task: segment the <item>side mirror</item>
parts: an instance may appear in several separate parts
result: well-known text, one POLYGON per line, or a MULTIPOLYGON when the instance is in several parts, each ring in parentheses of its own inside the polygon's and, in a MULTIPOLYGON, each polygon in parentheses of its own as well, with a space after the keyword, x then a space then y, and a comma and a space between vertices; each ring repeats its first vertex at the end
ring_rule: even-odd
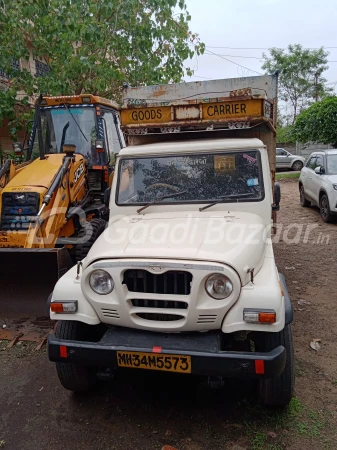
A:
POLYGON ((276 211, 278 211, 280 208, 281 195, 281 191, 279 183, 275 183, 274 188, 274 204, 272 205, 272 209, 276 211))
POLYGON ((111 188, 109 188, 105 190, 104 195, 104 203, 107 208, 109 208, 110 199, 111 193, 111 188))
POLYGON ((325 173, 325 171, 324 167, 320 166, 316 166, 318 167, 315 167, 314 171, 315 173, 320 175, 325 173))
POLYGON ((17 143, 13 143, 13 150, 16 156, 20 156, 23 155, 23 144, 19 143, 15 142, 17 143))

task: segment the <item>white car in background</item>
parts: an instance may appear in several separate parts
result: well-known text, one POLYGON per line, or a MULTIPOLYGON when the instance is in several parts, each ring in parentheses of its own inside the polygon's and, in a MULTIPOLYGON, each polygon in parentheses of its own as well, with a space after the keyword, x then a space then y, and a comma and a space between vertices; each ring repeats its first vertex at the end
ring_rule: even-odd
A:
POLYGON ((322 150, 312 153, 308 159, 306 166, 302 169, 299 180, 300 202, 303 207, 308 207, 312 204, 319 207, 321 216, 324 222, 333 222, 337 214, 337 149, 330 149, 328 150, 322 150))
POLYGON ((305 158, 301 156, 292 154, 286 150, 282 148, 276 148, 276 169, 290 169, 296 171, 300 171, 303 167, 305 162, 305 158))

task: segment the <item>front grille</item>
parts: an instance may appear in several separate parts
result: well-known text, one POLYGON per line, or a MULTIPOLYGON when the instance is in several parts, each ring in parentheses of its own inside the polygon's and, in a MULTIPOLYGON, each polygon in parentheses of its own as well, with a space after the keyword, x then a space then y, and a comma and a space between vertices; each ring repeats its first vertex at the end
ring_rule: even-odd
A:
POLYGON ((132 299, 131 302, 134 307, 160 308, 167 309, 187 309, 189 305, 185 302, 181 301, 163 300, 141 299, 132 299))
POLYGON ((204 315, 199 315, 198 318, 197 322, 198 324, 207 323, 214 323, 216 321, 217 317, 217 315, 210 315, 202 314, 204 315))
POLYGON ((164 322, 173 321, 177 321, 185 318, 183 316, 175 314, 171 314, 153 313, 138 313, 137 316, 143 319, 153 321, 166 321, 164 322))
POLYGON ((117 310, 115 309, 106 309, 102 308, 102 312, 103 316, 110 318, 117 319, 121 318, 120 317, 117 310))
POLYGON ((15 193, 4 192, 2 197, 1 230, 27 230, 31 222, 35 221, 39 208, 39 202, 40 198, 39 193, 32 192, 28 193, 19 192, 15 193))
POLYGON ((157 294, 190 295, 192 277, 191 273, 184 271, 169 271, 162 274, 154 274, 142 269, 129 269, 124 272, 123 282, 127 287, 130 292, 154 293, 157 294))

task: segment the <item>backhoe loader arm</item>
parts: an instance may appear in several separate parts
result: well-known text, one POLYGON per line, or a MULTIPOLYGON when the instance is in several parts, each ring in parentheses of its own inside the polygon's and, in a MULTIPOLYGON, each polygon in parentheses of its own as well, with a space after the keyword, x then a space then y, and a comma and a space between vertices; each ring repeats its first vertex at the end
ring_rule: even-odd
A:
POLYGON ((59 187, 61 183, 63 178, 67 171, 71 163, 72 157, 68 157, 66 156, 63 161, 62 165, 56 174, 55 177, 45 195, 39 212, 38 213, 38 218, 42 213, 45 208, 50 202, 54 194, 59 187))

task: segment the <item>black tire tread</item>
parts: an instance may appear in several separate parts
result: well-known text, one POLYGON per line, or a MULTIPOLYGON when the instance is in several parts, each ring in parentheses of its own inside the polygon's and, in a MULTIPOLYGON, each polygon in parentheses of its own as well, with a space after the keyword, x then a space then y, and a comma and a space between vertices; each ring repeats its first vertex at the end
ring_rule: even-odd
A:
POLYGON ((300 190, 302 187, 303 191, 303 195, 304 199, 303 202, 300 197, 300 203, 302 207, 309 207, 311 206, 311 202, 305 198, 304 193, 304 187, 302 186, 300 186, 300 190))
MULTIPOLYGON (((56 365, 57 374, 60 382, 65 389, 75 392, 84 392, 90 389, 94 384, 95 378, 88 368, 71 363, 63 363, 57 362, 56 365)), ((80 340, 82 336, 85 325, 80 322, 72 321, 58 321, 55 334, 57 338, 65 340, 80 340)))
MULTIPOLYGON (((99 218, 95 218, 90 221, 91 227, 92 225, 93 230, 92 234, 89 240, 85 243, 76 245, 75 252, 75 257, 76 261, 80 261, 86 257, 90 249, 99 236, 104 232, 107 222, 99 218)), ((85 226, 79 231, 78 237, 85 237, 87 233, 87 227, 85 226)))
POLYGON ((295 384, 295 359, 291 326, 289 323, 280 333, 265 333, 266 336, 263 339, 263 347, 264 351, 270 351, 281 345, 285 347, 286 351, 286 365, 284 370, 278 378, 261 380, 260 385, 260 397, 265 405, 274 406, 287 406, 293 397, 295 384))
POLYGON ((321 212, 320 212, 322 219, 325 223, 333 223, 335 221, 335 217, 331 214, 329 202, 329 198, 328 198, 327 194, 324 193, 321 197, 320 200, 320 211, 321 209, 321 202, 324 196, 325 198, 326 196, 328 207, 329 212, 327 217, 325 220, 322 216, 321 212))

